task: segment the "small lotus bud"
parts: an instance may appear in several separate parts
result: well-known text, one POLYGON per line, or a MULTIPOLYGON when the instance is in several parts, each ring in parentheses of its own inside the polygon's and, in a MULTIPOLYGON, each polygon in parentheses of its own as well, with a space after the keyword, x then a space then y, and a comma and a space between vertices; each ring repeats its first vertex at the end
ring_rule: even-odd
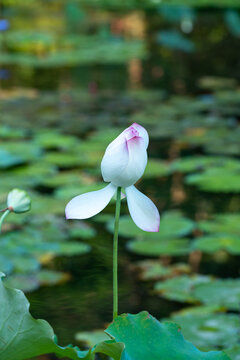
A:
POLYGON ((8 195, 7 202, 8 210, 12 211, 16 213, 23 213, 29 211, 31 207, 31 200, 26 191, 20 189, 14 188, 8 195))

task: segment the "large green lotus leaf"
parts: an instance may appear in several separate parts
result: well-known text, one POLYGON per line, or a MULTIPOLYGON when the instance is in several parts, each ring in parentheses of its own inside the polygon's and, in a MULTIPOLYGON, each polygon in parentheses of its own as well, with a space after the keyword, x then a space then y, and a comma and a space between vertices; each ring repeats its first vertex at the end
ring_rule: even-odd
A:
POLYGON ((214 233, 218 232, 221 233, 240 234, 240 229, 239 225, 240 221, 240 214, 238 213, 232 213, 226 214, 220 214, 214 215, 214 216, 213 220, 209 220, 201 221, 198 223, 198 227, 202 230, 206 232, 214 233))
POLYGON ((177 277, 163 281, 157 282, 154 287, 155 291, 163 297, 168 299, 177 301, 194 303, 199 301, 193 292, 193 289, 199 284, 205 284, 212 283, 210 277, 201 275, 195 275, 189 276, 184 275, 177 277))
MULTIPOLYGON (((69 347, 63 348, 57 345, 54 341, 54 332, 50 325, 45 320, 36 320, 29 314, 29 304, 23 293, 19 290, 7 288, 0 279, 0 297, 1 301, 0 314, 0 339, 1 337, 0 348, 1 358, 5 360, 24 360, 47 353, 54 353, 61 358, 68 358, 73 360, 82 359, 91 359, 88 356, 88 351, 80 351, 77 347, 75 348, 69 347)), ((1 278, 4 276, 1 273, 1 278)))
POLYGON ((215 253, 215 252, 220 250, 224 250, 232 254, 240 254, 240 237, 236 235, 232 234, 226 234, 222 233, 224 234, 214 234, 202 236, 197 238, 192 244, 192 248, 195 249, 200 250, 207 253, 215 253))
POLYGON ((227 355, 228 355, 231 360, 240 360, 240 345, 235 345, 229 349, 226 349, 225 351, 227 355))
POLYGON ((167 278, 176 276, 182 274, 191 272, 191 269, 189 265, 184 263, 178 263, 170 265, 165 265, 159 260, 146 260, 139 262, 135 265, 140 271, 140 278, 143 280, 154 280, 167 278))
POLYGON ((240 296, 240 279, 217 279, 208 282, 196 285, 192 291, 193 296, 200 301, 206 304, 212 304, 224 307, 231 310, 239 310, 240 296))
POLYGON ((6 169, 16 165, 18 165, 24 162, 24 160, 19 156, 12 154, 8 152, 3 149, 0 149, 0 169, 6 169))
POLYGON ((179 327, 174 323, 161 323, 154 318, 149 313, 144 311, 136 315, 126 314, 117 317, 107 329, 106 332, 118 342, 124 343, 125 347, 120 360, 144 360, 148 359, 155 360, 187 360, 185 359, 198 360, 229 360, 228 356, 223 352, 216 351, 206 352, 202 352, 189 342, 185 340, 180 331, 179 327))
MULTIPOLYGON (((120 236, 132 237, 142 237, 146 238, 150 240, 153 239, 159 240, 161 239, 172 238, 186 235, 192 231, 195 225, 193 221, 189 219, 182 216, 180 212, 176 211, 168 211, 170 212, 165 212, 162 216, 161 220, 160 231, 159 233, 148 233, 144 232, 137 227, 129 216, 124 216, 120 218, 119 231, 120 236)), ((111 222, 110 220, 107 225, 107 229, 112 232, 114 228, 114 218, 111 222)))
POLYGON ((240 326, 240 320, 238 314, 225 314, 221 313, 211 314, 200 313, 196 314, 189 313, 183 314, 176 314, 170 318, 179 325, 185 338, 193 343, 194 345, 203 350, 216 349, 223 348, 221 349, 227 348, 238 343, 239 341, 238 330, 240 326))
POLYGON ((187 255, 190 251, 190 243, 189 239, 182 238, 180 239, 167 239, 165 240, 161 238, 160 240, 154 239, 148 239, 144 239, 128 241, 127 245, 127 249, 131 251, 140 255, 156 256, 165 255, 187 255))
POLYGON ((239 170, 230 171, 230 170, 218 168, 210 168, 205 171, 199 174, 191 174, 186 177, 186 184, 198 186, 202 190, 206 191, 219 192, 240 192, 239 170))
POLYGON ((144 176, 146 178, 154 178, 168 175, 169 173, 169 167, 167 163, 163 161, 153 159, 149 159, 147 165, 146 170, 144 176))
POLYGON ((49 129, 37 133, 34 138, 34 140, 37 144, 46 149, 70 149, 70 150, 75 147, 79 140, 75 137, 70 135, 65 135, 60 133, 56 131, 51 131, 53 130, 49 129))

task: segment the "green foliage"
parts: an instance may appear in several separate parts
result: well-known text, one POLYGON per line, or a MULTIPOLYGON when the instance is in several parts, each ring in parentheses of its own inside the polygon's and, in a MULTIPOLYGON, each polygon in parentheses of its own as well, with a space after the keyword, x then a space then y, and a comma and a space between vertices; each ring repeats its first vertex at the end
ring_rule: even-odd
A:
POLYGON ((154 287, 156 292, 165 298, 172 300, 175 300, 183 302, 197 303, 200 300, 195 296, 194 289, 197 285, 201 284, 205 284, 211 283, 211 278, 207 276, 200 275, 196 275, 190 276, 183 275, 178 277, 161 282, 157 282, 154 287))
POLYGON ((116 318, 114 322, 109 326, 106 332, 118 342, 125 343, 125 348, 121 357, 122 360, 144 360, 148 358, 156 360, 162 358, 162 359, 183 360, 188 358, 193 360, 208 359, 228 359, 228 356, 222 352, 214 352, 205 353, 200 351, 187 341, 184 340, 179 328, 176 324, 170 322, 163 324, 159 322, 147 312, 142 312, 136 315, 124 314, 116 318))
POLYGON ((240 218, 240 214, 238 213, 224 213, 226 214, 221 214, 213 215, 213 219, 211 220, 199 221, 198 226, 202 231, 210 233, 223 233, 234 234, 238 235, 240 232, 239 226, 240 218))
POLYGON ((21 291, 5 287, 1 279, 0 284, 0 290, 1 304, 0 317, 1 321, 0 332, 2 341, 0 345, 1 355, 5 360, 22 360, 48 353, 55 353, 60 357, 68 357, 74 360, 85 357, 87 351, 81 353, 79 349, 70 347, 62 348, 55 343, 53 330, 47 322, 43 320, 36 320, 29 314, 29 304, 23 293, 21 291))
POLYGON ((231 310, 239 311, 240 293, 240 279, 217 279, 204 284, 200 284, 196 286, 193 293, 196 298, 206 304, 212 304, 224 307, 231 310))
POLYGON ((133 240, 128 242, 127 245, 128 250, 141 255, 155 256, 166 255, 171 255, 175 256, 188 254, 190 251, 190 244, 188 239, 165 239, 167 240, 162 239, 156 240, 158 239, 147 239, 147 237, 142 240, 133 240))
POLYGON ((239 236, 232 234, 213 234, 211 235, 206 235, 198 238, 194 241, 192 245, 194 250, 195 249, 200 250, 204 252, 212 254, 220 250, 224 250, 230 253, 235 255, 240 254, 240 240, 239 236))
POLYGON ((157 260, 145 260, 140 262, 136 263, 136 268, 141 271, 140 272, 140 278, 143 280, 154 280, 163 279, 176 276, 182 274, 186 273, 190 273, 191 269, 189 265, 185 263, 178 263, 170 265, 164 265, 161 261, 157 260))
POLYGON ((238 331, 240 324, 239 316, 236 314, 212 313, 204 313, 204 309, 201 307, 201 313, 197 313, 195 314, 190 311, 189 312, 178 313, 172 316, 170 319, 180 325, 184 337, 190 341, 196 346, 201 349, 205 350, 214 349, 218 349, 220 344, 222 348, 229 348, 235 345, 237 345, 239 340, 238 335, 238 331))

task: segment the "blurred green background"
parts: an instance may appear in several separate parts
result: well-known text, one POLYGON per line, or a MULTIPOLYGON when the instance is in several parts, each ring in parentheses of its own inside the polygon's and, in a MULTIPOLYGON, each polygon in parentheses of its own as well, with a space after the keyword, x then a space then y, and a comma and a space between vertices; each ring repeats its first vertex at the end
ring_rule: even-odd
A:
POLYGON ((14 187, 26 189, 32 197, 32 211, 23 215, 10 215, 5 224, 1 238, 0 269, 8 275, 6 281, 9 285, 23 289, 31 303, 31 312, 35 317, 44 318, 53 326, 61 344, 74 343, 83 346, 93 343, 103 334, 92 330, 103 329, 112 319, 112 237, 114 200, 101 214, 87 221, 66 221, 64 217, 65 204, 75 195, 104 187, 100 171, 100 163, 106 147, 123 129, 136 121, 148 130, 150 137, 149 160, 145 175, 136 186, 155 201, 162 216, 160 234, 144 233, 136 228, 129 216, 125 201, 122 208, 119 267, 120 312, 137 312, 145 309, 160 320, 170 318, 181 325, 185 337, 204 350, 227 348, 233 360, 239 360, 240 346, 239 328, 240 290, 239 266, 240 254, 240 125, 240 61, 239 56, 240 34, 240 0, 187 0, 183 1, 137 0, 122 1, 110 0, 0 0, 0 202, 4 209, 7 194, 14 187))

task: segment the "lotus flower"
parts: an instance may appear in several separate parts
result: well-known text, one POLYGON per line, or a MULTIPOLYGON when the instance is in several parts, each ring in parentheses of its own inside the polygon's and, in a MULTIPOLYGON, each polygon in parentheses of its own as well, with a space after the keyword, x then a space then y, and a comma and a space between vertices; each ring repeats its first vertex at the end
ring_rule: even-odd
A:
POLYGON ((124 188, 126 195, 128 207, 131 216, 136 225, 142 230, 150 232, 159 232, 160 217, 158 210, 151 200, 137 189, 134 185, 142 176, 147 164, 147 149, 149 141, 148 132, 136 122, 126 129, 114 140, 108 145, 101 163, 101 170, 104 181, 109 183, 106 187, 100 190, 86 193, 75 197, 68 203, 65 210, 67 219, 84 219, 89 218, 97 214, 105 208, 116 192, 118 187, 124 188))

